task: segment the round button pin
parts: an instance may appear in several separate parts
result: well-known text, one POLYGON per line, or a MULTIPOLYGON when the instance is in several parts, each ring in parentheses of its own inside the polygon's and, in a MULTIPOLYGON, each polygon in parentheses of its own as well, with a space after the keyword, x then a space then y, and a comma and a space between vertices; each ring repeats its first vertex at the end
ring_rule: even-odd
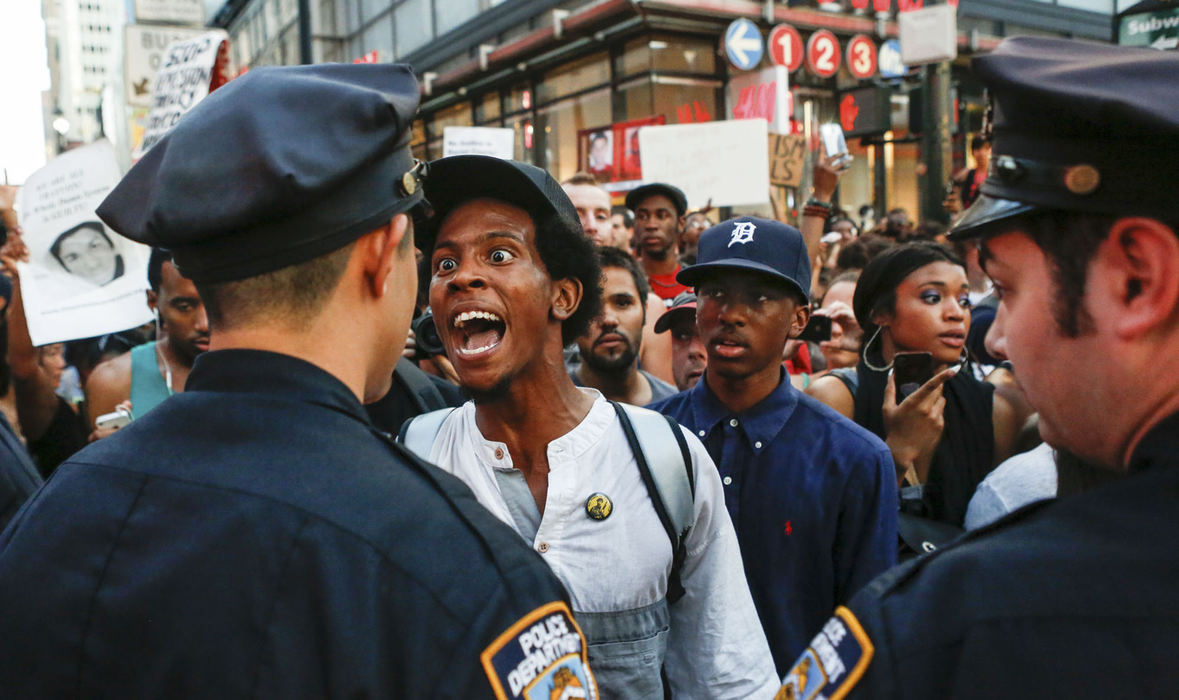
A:
POLYGON ((611 515, 613 508, 612 500, 602 492, 595 492, 588 497, 585 506, 585 510, 590 518, 599 521, 604 520, 611 515))

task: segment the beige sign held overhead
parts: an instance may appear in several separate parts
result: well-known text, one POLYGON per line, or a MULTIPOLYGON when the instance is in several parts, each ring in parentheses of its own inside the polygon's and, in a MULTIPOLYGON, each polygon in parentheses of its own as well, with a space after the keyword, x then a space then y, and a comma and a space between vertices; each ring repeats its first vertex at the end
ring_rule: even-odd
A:
POLYGON ((797 134, 780 135, 770 133, 768 137, 769 165, 769 176, 771 185, 790 187, 797 187, 801 186, 807 152, 805 136, 797 134))
POLYGON ((638 131, 642 166, 643 182, 665 182, 675 184, 685 193, 689 209, 703 207, 710 201, 713 206, 759 205, 767 203, 769 190, 767 141, 768 125, 764 119, 741 119, 701 123, 643 127, 638 131))
POLYGON ((125 30, 125 73, 124 78, 126 103, 133 107, 148 108, 152 106, 152 88, 157 71, 163 63, 165 49, 174 42, 189 39, 200 36, 209 30, 198 28, 194 28, 142 25, 126 25, 125 30))

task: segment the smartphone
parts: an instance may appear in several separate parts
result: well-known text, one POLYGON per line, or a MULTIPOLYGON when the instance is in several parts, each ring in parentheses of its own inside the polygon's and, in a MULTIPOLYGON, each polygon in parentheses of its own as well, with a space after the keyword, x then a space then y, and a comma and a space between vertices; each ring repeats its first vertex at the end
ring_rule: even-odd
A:
POLYGON ((932 354, 928 352, 907 352, 895 354, 893 360, 893 370, 897 389, 896 398, 898 404, 931 379, 934 374, 935 366, 932 354))
POLYGON ((821 342, 830 340, 832 328, 832 319, 827 316, 812 315, 807 325, 797 338, 799 340, 815 342, 821 342))
POLYGON ((829 123, 820 125, 820 135, 824 148, 825 155, 829 157, 841 154, 848 154, 848 149, 844 133, 840 125, 835 123, 829 123))
POLYGON ((113 412, 101 415, 95 421, 96 428, 101 429, 118 429, 124 427, 130 423, 132 419, 131 413, 121 408, 113 412))

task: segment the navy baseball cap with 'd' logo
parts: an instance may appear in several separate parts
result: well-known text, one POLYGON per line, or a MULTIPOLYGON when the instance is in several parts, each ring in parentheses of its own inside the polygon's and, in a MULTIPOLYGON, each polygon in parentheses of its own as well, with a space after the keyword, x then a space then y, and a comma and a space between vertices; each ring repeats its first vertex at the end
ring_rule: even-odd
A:
POLYGON ((711 271, 725 269, 740 269, 756 271, 784 281, 809 301, 811 269, 804 239, 798 229, 780 222, 753 217, 740 217, 725 221, 706 230, 699 238, 697 264, 681 269, 676 278, 681 284, 696 287, 711 271))

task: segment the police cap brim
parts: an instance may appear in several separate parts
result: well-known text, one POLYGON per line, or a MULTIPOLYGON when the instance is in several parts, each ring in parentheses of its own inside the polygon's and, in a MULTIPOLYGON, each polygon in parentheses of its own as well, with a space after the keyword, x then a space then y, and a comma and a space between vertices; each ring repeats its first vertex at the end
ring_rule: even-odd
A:
POLYGON ((948 238, 952 240, 961 240, 980 236, 1002 221, 1034 211, 1041 208, 1035 204, 981 194, 964 213, 960 220, 954 224, 948 238))

